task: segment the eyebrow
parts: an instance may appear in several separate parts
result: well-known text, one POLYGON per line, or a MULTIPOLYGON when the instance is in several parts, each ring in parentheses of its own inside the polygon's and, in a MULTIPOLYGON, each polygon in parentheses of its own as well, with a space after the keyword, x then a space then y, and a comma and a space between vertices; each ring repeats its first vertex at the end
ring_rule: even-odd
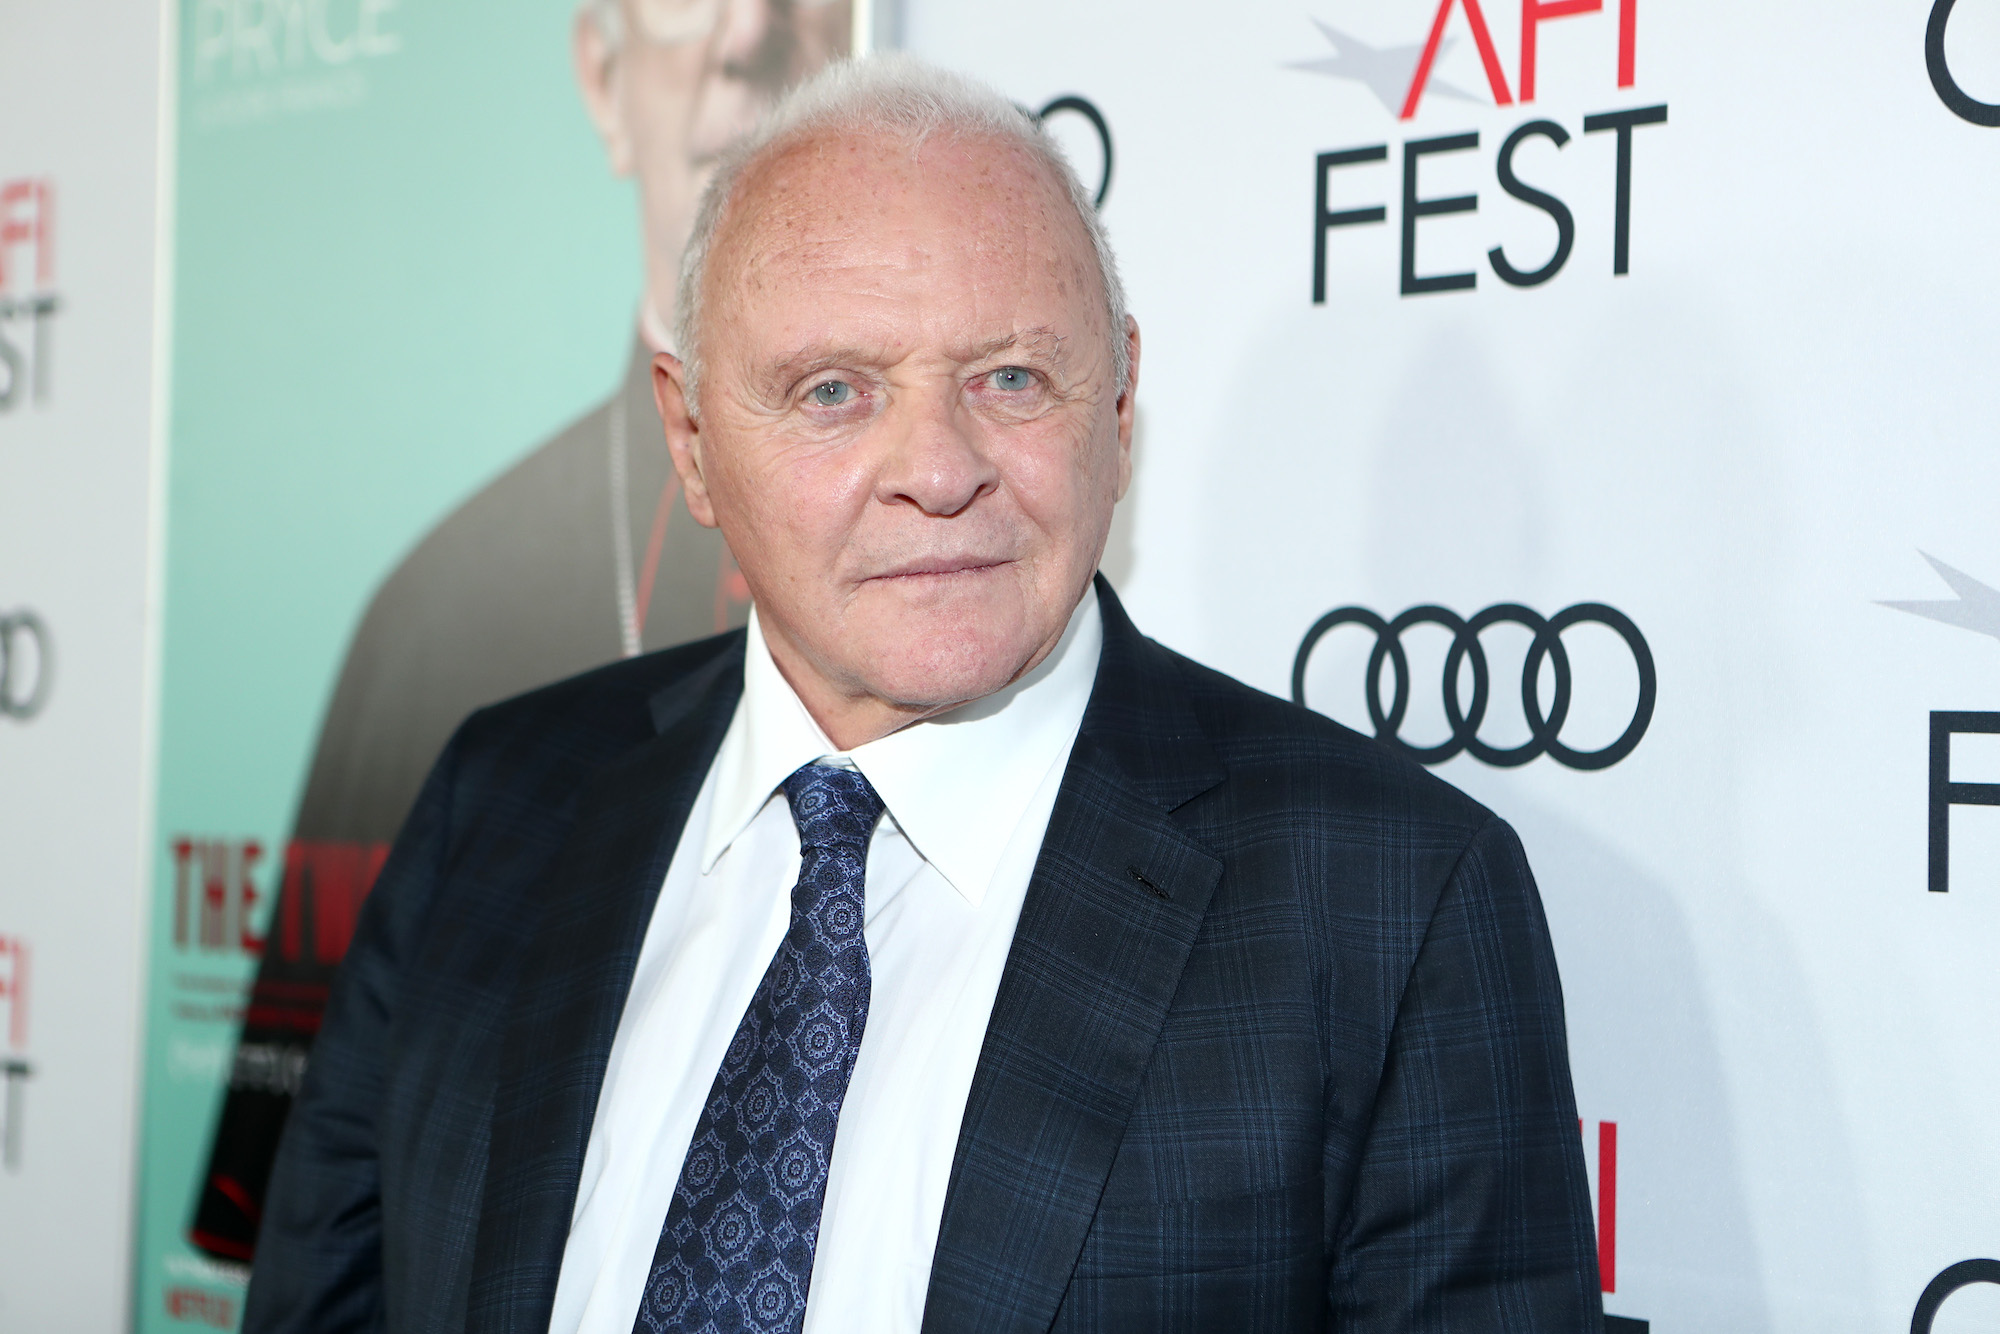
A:
MULTIPOLYGON (((821 369, 841 365, 879 365, 885 355, 881 347, 849 344, 830 347, 804 346, 762 366, 759 381, 772 388, 793 384, 821 369)), ((989 361, 1010 350, 1021 350, 1059 364, 1064 361, 1068 339, 1046 326, 1036 326, 949 351, 953 360, 964 366, 989 361)))
POLYGON ((1016 349, 1042 355, 1054 361, 1062 360, 1067 340, 1047 326, 1037 326, 975 345, 956 358, 963 364, 971 364, 992 359, 1003 352, 1016 349))

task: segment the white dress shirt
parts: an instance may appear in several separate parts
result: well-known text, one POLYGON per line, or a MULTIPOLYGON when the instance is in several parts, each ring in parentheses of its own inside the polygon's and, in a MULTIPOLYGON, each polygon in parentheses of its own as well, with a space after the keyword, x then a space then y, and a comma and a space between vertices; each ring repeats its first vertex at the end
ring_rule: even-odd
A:
POLYGON ((631 1334, 660 1233, 699 1117, 725 1052, 787 928, 800 859, 796 829, 780 785, 797 767, 820 758, 859 769, 887 806, 868 850, 865 930, 872 976, 869 1016, 838 1124, 804 1325, 806 1334, 917 1332, 966 1100, 1023 900, 1095 677, 1103 634, 1095 591, 1082 599, 1056 649, 1029 675, 998 694, 842 754, 824 735, 772 661, 754 611, 749 626, 741 701, 689 815, 649 925, 605 1072, 554 1300, 550 1334, 631 1334))

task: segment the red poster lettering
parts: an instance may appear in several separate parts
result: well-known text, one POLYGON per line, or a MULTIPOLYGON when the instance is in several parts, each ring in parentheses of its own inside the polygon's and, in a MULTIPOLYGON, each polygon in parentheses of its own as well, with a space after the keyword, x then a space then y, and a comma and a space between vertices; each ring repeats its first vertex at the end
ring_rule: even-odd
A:
POLYGON ((178 835, 168 843, 173 863, 173 942, 177 948, 226 953, 261 954, 265 940, 257 933, 258 906, 262 898, 256 877, 266 849, 259 839, 223 839, 178 835))
POLYGON ((241 843, 236 866, 237 890, 237 943, 244 952, 252 955, 261 954, 264 940, 256 934, 253 926, 257 896, 252 867, 262 857, 263 851, 260 841, 253 839, 241 843))
POLYGON ((220 840, 203 840, 198 844, 201 864, 201 898, 199 939, 202 946, 209 949, 222 949, 229 941, 228 918, 230 903, 230 886, 228 845, 220 840))
POLYGON ((281 927, 280 944, 281 956, 287 960, 297 960, 302 954, 302 913, 306 872, 307 844, 295 841, 288 845, 286 852, 285 877, 280 896, 281 927))
POLYGON ((284 884, 280 897, 278 933, 280 956, 289 961, 302 960, 307 949, 305 925, 310 924, 312 958, 320 964, 337 965, 349 946, 360 910, 388 854, 388 845, 306 840, 294 842, 287 847, 284 884))
POLYGON ((202 1289, 176 1285, 165 1290, 164 1301, 167 1312, 173 1320, 201 1323, 220 1329, 230 1329, 235 1326, 237 1313, 234 1299, 202 1289))
POLYGON ((172 845, 175 870, 174 942, 178 947, 185 948, 189 942, 189 922, 190 868, 193 852, 193 841, 185 836, 174 840, 172 845))

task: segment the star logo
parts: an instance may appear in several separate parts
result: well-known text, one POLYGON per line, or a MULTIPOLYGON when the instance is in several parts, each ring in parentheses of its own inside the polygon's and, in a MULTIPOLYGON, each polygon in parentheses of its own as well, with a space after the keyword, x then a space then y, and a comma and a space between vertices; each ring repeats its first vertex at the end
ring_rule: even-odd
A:
MULTIPOLYGON (((1393 116, 1402 109, 1425 45, 1421 43, 1376 48, 1315 18, 1310 20, 1334 49, 1333 56, 1287 64, 1285 68, 1363 83, 1393 116)), ((1426 93, 1473 103, 1480 99, 1434 76, 1428 81, 1426 93)), ((1441 41, 1438 56, 1446 56, 1458 40, 1452 37, 1441 41)))
POLYGON ((2000 591, 1985 585, 1926 553, 1919 552, 1934 570, 1958 597, 1952 600, 1880 601, 1880 605, 1969 630, 2000 640, 2000 591))

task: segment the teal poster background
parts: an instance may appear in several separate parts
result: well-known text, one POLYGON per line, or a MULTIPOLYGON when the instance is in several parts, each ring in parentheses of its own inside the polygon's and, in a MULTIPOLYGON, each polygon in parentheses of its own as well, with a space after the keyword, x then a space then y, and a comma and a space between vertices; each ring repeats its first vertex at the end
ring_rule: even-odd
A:
POLYGON ((234 1327, 240 1316, 243 1272, 198 1254, 185 1238, 261 937, 281 881, 285 840, 341 653, 375 584, 440 515, 619 382, 641 286, 632 188, 611 176, 569 74, 570 0, 186 0, 180 10, 172 345, 157 829, 135 1304, 138 1331, 234 1327))

